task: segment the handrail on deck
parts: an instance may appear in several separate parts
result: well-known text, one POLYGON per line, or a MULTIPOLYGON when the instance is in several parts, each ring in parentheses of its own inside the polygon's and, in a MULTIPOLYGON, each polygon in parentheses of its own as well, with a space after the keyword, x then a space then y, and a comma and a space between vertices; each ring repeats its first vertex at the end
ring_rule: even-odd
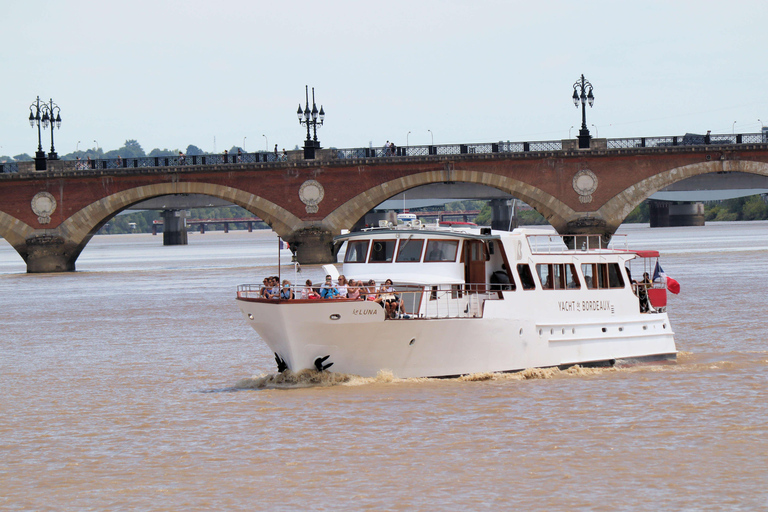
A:
MULTIPOLYGON (((482 318, 485 300, 500 300, 504 298, 500 290, 491 289, 492 284, 488 283, 442 284, 406 285, 397 285, 393 286, 401 308, 398 319, 424 318, 482 318), (421 305, 426 302, 426 306, 421 305)), ((300 297, 305 286, 291 284, 290 288, 294 295, 294 299, 267 299, 261 295, 262 285, 254 284, 244 284, 237 287, 237 299, 273 301, 277 303, 289 303, 300 297)), ((368 295, 374 296, 379 303, 382 295, 379 291, 370 294, 366 291, 363 298, 357 299, 362 302, 369 300, 368 295)), ((340 298, 326 299, 313 299, 312 303, 333 303, 340 298)), ((320 287, 312 286, 313 290, 318 291, 320 287)), ((346 303, 351 299, 343 298, 346 303)))

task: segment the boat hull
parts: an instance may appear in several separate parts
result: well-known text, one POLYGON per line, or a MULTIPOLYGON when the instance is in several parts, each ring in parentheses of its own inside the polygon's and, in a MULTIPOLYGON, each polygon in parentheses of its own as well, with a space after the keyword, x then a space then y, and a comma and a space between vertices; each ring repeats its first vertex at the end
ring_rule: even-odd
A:
POLYGON ((384 311, 377 303, 356 301, 268 301, 256 299, 238 299, 239 308, 267 345, 294 371, 316 367, 315 361, 327 357, 323 364, 333 363, 330 371, 372 377, 385 370, 400 378, 449 376, 488 372, 509 372, 535 367, 548 367, 636 361, 668 360, 675 357, 674 335, 666 313, 641 314, 632 312, 618 314, 616 308, 579 311, 579 316, 560 305, 547 315, 510 300, 486 301, 483 317, 473 318, 435 318, 385 319, 384 311), (533 318, 547 318, 544 323, 533 318))

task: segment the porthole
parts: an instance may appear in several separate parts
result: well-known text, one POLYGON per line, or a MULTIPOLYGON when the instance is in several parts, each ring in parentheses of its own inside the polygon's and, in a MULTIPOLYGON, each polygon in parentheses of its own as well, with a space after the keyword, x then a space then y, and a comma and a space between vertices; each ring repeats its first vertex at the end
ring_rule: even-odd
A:
POLYGON ((415 342, 415 338, 414 338, 410 340, 409 345, 409 346, 414 344, 415 342))
POLYGON ((247 315, 250 320, 253 320, 254 318, 252 314, 248 313, 248 315, 247 315))
POLYGON ((554 330, 552 327, 550 330, 550 335, 553 335, 554 334, 554 330))
POLYGON ((538 329, 540 330, 538 332, 540 337, 542 334, 542 329, 538 329))
POLYGON ((603 333, 606 333, 607 332, 607 328, 603 327, 602 330, 603 333))
POLYGON ((565 328, 562 328, 561 330, 561 334, 564 335, 565 335, 565 328))
POLYGON ((339 320, 341 317, 341 315, 339 314, 331 314, 329 318, 332 320, 339 320))
POLYGON ((523 330, 524 329, 520 328, 519 333, 519 334, 522 338, 523 334, 523 330))
POLYGON ((647 325, 643 325, 643 330, 647 330, 648 326, 647 325))
POLYGON ((623 327, 619 327, 618 330, 619 332, 623 332, 624 328, 623 327))
POLYGON ((666 327, 666 323, 665 323, 662 325, 663 329, 666 329, 667 325, 666 327))
POLYGON ((572 334, 575 334, 575 328, 572 328, 571 330, 572 334))

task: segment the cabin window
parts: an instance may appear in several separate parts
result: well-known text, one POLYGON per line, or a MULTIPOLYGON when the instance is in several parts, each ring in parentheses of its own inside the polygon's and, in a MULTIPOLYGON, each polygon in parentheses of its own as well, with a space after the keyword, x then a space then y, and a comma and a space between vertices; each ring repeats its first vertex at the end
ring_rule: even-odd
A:
POLYGON ((364 263, 368 252, 369 240, 357 240, 355 241, 349 241, 344 261, 346 263, 364 263))
POLYGON ((397 255, 397 262, 420 262, 424 239, 401 239, 397 255))
POLYGON ((566 289, 577 289, 581 287, 576 272, 575 266, 571 264, 558 263, 560 264, 537 264, 537 270, 543 289, 555 290, 566 289))
POLYGON ((537 264, 536 269, 543 289, 548 290, 555 289, 555 285, 553 275, 553 267, 556 267, 558 265, 546 264, 537 264))
POLYGON ((624 288, 624 282, 618 263, 611 263, 607 264, 608 276, 608 286, 611 288, 624 288))
POLYGON ((395 248, 396 240, 373 240, 371 251, 369 258, 369 263, 373 263, 392 262, 395 248))
POLYGON ((581 286, 577 272, 574 264, 565 264, 565 277, 566 287, 569 289, 580 289, 581 286))
POLYGON ((426 255, 424 261, 427 262, 453 262, 456 260, 456 256, 458 249, 458 240, 429 240, 427 244, 426 255))
POLYGON ((535 283, 529 265, 525 264, 518 264, 517 268, 521 283, 522 288, 525 290, 531 290, 535 289, 535 283))
POLYGON ((593 289, 620 288, 624 288, 624 281, 620 271, 618 263, 595 263, 591 264, 582 264, 582 271, 588 288, 593 289))

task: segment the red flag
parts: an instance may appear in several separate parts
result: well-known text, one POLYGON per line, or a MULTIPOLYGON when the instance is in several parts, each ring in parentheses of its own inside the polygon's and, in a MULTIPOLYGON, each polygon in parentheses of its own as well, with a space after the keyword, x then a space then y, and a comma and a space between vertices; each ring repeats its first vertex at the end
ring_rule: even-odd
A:
POLYGON ((671 293, 675 294, 679 294, 681 287, 680 289, 680 284, 674 279, 668 276, 666 278, 666 284, 667 288, 671 293))

